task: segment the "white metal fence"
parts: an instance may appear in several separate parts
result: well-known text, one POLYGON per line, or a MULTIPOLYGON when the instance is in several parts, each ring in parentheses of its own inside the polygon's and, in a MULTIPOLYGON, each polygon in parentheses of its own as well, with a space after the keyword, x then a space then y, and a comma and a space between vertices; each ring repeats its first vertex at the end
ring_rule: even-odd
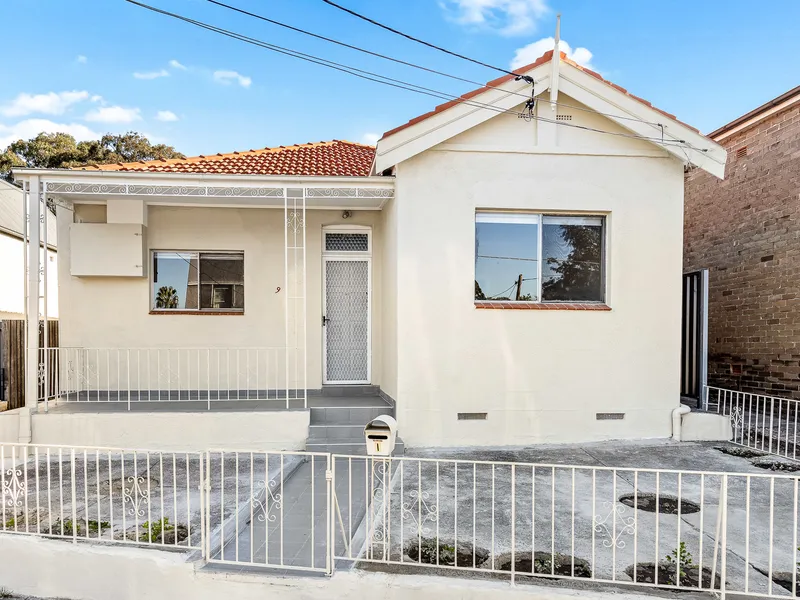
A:
POLYGON ((800 401, 707 386, 705 390, 704 403, 707 410, 730 417, 733 433, 732 441, 743 446, 797 460, 798 422, 800 410, 800 401))
POLYGON ((540 577, 778 598, 798 596, 798 477, 777 474, 705 472, 418 458, 377 458, 301 452, 210 451, 202 454, 36 446, 0 445, 2 472, 2 531, 101 542, 106 541, 201 550, 208 562, 331 573, 337 561, 391 565, 393 569, 442 569, 525 583, 540 577))
POLYGON ((794 597, 797 586, 798 478, 787 476, 679 471, 410 458, 375 459, 363 457, 333 456, 333 474, 336 512, 332 541, 337 559, 508 576, 513 581, 532 580, 536 577, 598 581, 608 583, 776 597, 794 597))
POLYGON ((306 407, 306 397, 302 351, 277 347, 249 348, 79 348, 61 347, 40 350, 40 377, 42 390, 51 390, 50 395, 39 399, 48 402, 53 396, 62 402, 111 402, 128 404, 147 402, 190 402, 205 403, 210 410, 212 403, 235 401, 268 400, 283 404, 287 407, 306 407), (57 378, 56 386, 44 379, 57 378))
POLYGON ((0 532, 25 534, 70 539, 198 549, 203 546, 203 462, 201 453, 142 451, 105 448, 2 444, 0 448, 0 486, 2 497, 0 532))

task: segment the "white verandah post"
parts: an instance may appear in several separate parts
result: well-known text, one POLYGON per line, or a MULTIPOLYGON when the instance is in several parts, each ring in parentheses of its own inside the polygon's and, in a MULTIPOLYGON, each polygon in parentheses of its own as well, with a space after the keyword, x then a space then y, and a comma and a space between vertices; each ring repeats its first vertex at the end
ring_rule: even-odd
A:
POLYGON ((305 188, 285 188, 284 193, 284 262, 285 274, 284 278, 285 306, 285 351, 286 403, 287 409, 294 384, 294 399, 302 399, 304 408, 307 408, 307 328, 306 293, 307 289, 306 272, 306 209, 305 188))
POLYGON ((30 443, 32 437, 30 414, 36 411, 38 403, 40 362, 39 351, 39 314, 41 257, 40 250, 41 203, 42 199, 41 182, 38 175, 32 175, 28 187, 26 216, 28 233, 27 256, 27 268, 26 328, 27 344, 25 371, 25 408, 20 414, 19 439, 21 443, 30 443))

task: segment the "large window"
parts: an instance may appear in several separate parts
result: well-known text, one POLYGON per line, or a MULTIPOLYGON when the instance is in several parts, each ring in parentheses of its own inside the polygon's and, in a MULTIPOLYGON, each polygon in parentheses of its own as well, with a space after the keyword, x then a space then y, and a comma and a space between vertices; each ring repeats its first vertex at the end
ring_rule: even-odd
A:
POLYGON ((477 212, 476 217, 475 258, 475 301, 490 300, 516 302, 603 302, 605 298, 604 265, 604 218, 599 216, 554 215, 523 213, 477 212))
POLYGON ((154 251, 153 255, 152 284, 152 310, 157 311, 207 311, 242 312, 244 308, 244 252, 154 251))

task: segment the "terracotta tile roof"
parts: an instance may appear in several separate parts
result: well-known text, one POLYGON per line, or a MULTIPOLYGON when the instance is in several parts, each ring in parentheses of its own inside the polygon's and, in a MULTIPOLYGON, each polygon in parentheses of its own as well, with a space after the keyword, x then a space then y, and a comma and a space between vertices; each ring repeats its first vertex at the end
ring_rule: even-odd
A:
POLYGON ((362 177, 370 174, 375 151, 373 146, 338 140, 212 155, 204 155, 182 159, 167 159, 126 163, 92 165, 78 168, 80 170, 134 172, 263 175, 314 176, 345 176, 362 177))
MULTIPOLYGON (((459 104, 493 88, 501 85, 515 78, 515 75, 508 74, 489 82, 484 87, 468 92, 458 98, 437 106, 431 111, 412 119, 406 123, 384 133, 382 137, 384 138, 389 136, 459 104)), ((634 95, 623 88, 605 79, 599 74, 578 64, 567 58, 566 53, 560 52, 561 61, 575 67, 609 85, 618 91, 623 93, 664 115, 699 133, 699 130, 680 121, 673 115, 654 106, 648 101, 634 95)), ((552 61, 553 51, 549 50, 533 63, 518 69, 514 73, 523 74, 532 69, 552 61)))

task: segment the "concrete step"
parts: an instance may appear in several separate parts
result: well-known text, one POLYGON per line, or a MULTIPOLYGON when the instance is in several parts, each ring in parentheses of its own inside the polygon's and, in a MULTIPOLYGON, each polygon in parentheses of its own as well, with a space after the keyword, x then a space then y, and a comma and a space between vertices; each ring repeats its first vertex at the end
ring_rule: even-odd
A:
POLYGON ((349 425, 358 426, 362 428, 370 421, 378 416, 386 414, 393 415, 393 408, 384 404, 380 406, 336 407, 310 407, 310 423, 313 425, 328 424, 333 425, 349 425))
POLYGON ((378 396, 380 389, 378 385, 326 385, 322 387, 321 395, 329 397, 346 396, 378 396))
POLYGON ((351 441, 355 443, 364 442, 364 427, 360 425, 341 424, 341 425, 321 424, 319 425, 310 425, 309 430, 308 442, 320 440, 335 441, 351 441))
MULTIPOLYGON (((354 455, 366 455, 366 446, 363 439, 359 442, 342 441, 334 442, 320 442, 308 440, 306 446, 306 450, 310 452, 327 452, 335 454, 354 455)), ((405 445, 402 439, 399 438, 396 440, 394 456, 403 456, 405 449, 405 445)))

